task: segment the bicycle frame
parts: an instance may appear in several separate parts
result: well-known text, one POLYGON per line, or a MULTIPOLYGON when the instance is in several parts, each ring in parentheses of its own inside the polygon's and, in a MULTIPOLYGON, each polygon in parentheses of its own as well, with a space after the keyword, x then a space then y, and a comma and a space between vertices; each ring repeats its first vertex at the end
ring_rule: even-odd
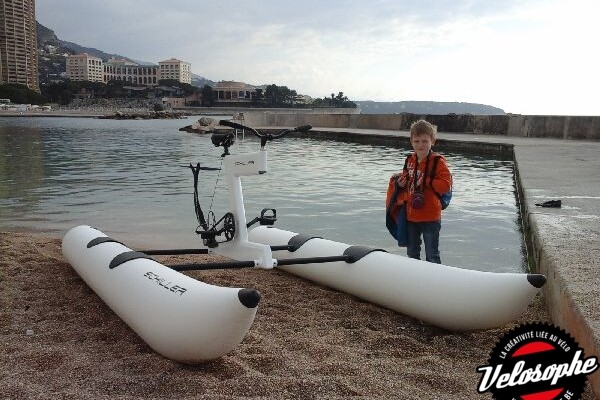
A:
MULTIPOLYGON (((282 137, 290 132, 309 131, 312 127, 308 125, 285 130, 277 134, 262 134, 252 128, 231 121, 221 120, 219 124, 244 131, 249 131, 260 139, 260 151, 232 156, 229 152, 229 147, 233 145, 235 141, 233 134, 213 134, 211 140, 216 147, 223 147, 225 152, 221 155, 225 158, 223 163, 225 180, 230 192, 229 198, 230 212, 233 216, 235 227, 235 232, 232 240, 221 242, 212 248, 208 251, 237 260, 246 260, 251 257, 256 267, 270 269, 277 265, 277 261, 273 258, 270 246, 248 241, 248 226, 246 218, 241 180, 242 176, 260 175, 267 173, 267 154, 266 145, 268 141, 282 137)), ((263 223, 264 219, 258 219, 263 223)))
POLYGON ((269 269, 273 268, 276 262, 273 258, 271 250, 269 246, 248 241, 248 233, 241 179, 242 176, 247 176, 260 175, 267 172, 267 151, 263 146, 258 152, 236 155, 229 155, 225 157, 224 166, 225 180, 230 192, 229 197, 230 212, 234 215, 235 227, 235 232, 234 239, 230 242, 223 243, 211 250, 215 253, 238 260, 251 258, 254 260, 256 267, 269 269))

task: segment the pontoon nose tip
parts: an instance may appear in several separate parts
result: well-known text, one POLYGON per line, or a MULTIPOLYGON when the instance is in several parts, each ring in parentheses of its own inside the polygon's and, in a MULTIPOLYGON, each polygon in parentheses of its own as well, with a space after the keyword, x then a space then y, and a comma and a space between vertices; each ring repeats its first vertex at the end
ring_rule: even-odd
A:
POLYGON ((238 297, 240 301, 245 307, 250 308, 255 308, 260 301, 261 297, 259 290, 246 288, 238 290, 238 297))
POLYGON ((546 282, 546 278, 545 275, 539 274, 527 274, 527 279, 531 285, 535 287, 535 288, 539 288, 543 287, 546 282))

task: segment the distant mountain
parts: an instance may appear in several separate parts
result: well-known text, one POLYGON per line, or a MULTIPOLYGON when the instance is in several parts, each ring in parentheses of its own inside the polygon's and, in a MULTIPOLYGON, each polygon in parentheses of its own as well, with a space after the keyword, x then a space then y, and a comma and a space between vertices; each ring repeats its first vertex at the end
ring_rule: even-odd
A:
POLYGON ((38 44, 41 43, 45 43, 53 41, 58 41, 58 39, 55 34, 52 30, 42 25, 38 22, 36 21, 37 28, 37 32, 38 44))
POLYGON ((53 31, 38 23, 37 24, 38 48, 39 63, 38 64, 38 70, 40 85, 43 86, 53 82, 64 80, 66 78, 65 74, 66 68, 65 56, 69 54, 74 54, 74 51, 63 46, 53 31))
POLYGON ((56 35, 54 31, 44 26, 37 22, 38 48, 47 44, 64 49, 64 51, 73 54, 79 54, 84 53, 106 60, 112 57, 130 59, 130 58, 116 54, 110 54, 94 48, 89 47, 85 47, 75 43, 61 40, 56 35))
MULTIPOLYGON (((135 60, 129 57, 116 54, 111 54, 94 48, 82 46, 76 43, 61 40, 55 35, 54 31, 42 25, 38 21, 37 26, 39 61, 39 67, 40 83, 43 84, 58 80, 64 79, 66 70, 65 55, 70 54, 80 54, 85 53, 100 58, 105 61, 113 57, 126 59, 142 65, 156 65, 158 61, 153 63, 144 61, 135 60)), ((215 82, 196 74, 192 74, 192 85, 202 87, 207 84, 212 86, 215 82)))
POLYGON ((429 115, 463 114, 484 115, 506 115, 505 111, 499 108, 487 105, 473 103, 457 102, 412 101, 388 102, 362 101, 354 101, 361 110, 361 114, 383 114, 406 113, 429 115))
POLYGON ((192 73, 191 85, 202 88, 206 85, 213 86, 217 83, 213 81, 201 76, 192 73))

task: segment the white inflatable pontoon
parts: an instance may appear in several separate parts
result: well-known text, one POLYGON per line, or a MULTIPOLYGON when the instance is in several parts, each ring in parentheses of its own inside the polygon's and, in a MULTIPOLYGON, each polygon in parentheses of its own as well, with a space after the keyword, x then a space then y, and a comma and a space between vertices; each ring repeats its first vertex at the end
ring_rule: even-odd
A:
POLYGON ((249 240, 271 246, 274 250, 278 247, 287 249, 274 251, 274 257, 282 264, 282 260, 299 259, 302 264, 276 267, 288 272, 410 316, 436 326, 451 330, 475 330, 499 327, 513 320, 526 310, 529 304, 546 280, 543 275, 531 274, 482 272, 426 262, 384 252, 318 238, 312 238, 292 232, 260 225, 249 232, 249 240), (353 253, 352 248, 356 248, 357 260, 320 263, 305 263, 302 259, 334 256, 353 253))
POLYGON ((226 288, 203 283, 164 266, 142 253, 135 252, 90 226, 78 226, 67 232, 63 239, 62 248, 64 256, 82 278, 111 309, 153 349, 167 358, 186 363, 196 363, 220 357, 230 351, 242 341, 254 320, 260 298, 259 292, 254 289, 226 288))

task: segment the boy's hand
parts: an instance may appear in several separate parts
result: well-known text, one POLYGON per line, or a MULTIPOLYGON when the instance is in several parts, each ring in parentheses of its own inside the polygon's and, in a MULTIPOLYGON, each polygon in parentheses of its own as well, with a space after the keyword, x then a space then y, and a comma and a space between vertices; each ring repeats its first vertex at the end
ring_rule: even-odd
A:
POLYGON ((400 188, 404 188, 407 184, 408 178, 408 174, 403 172, 402 174, 398 176, 397 181, 397 183, 400 188))
POLYGON ((422 187, 423 181, 423 175, 421 175, 418 179, 416 183, 416 187, 422 187))

